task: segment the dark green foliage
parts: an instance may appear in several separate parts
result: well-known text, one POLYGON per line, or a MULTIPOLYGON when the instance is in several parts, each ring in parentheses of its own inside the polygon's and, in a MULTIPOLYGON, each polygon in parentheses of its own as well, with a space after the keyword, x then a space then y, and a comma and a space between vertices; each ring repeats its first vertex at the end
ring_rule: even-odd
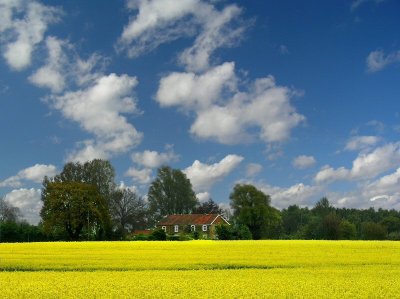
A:
POLYGON ((96 186, 100 195, 104 197, 108 201, 111 193, 115 190, 115 171, 113 167, 109 161, 97 159, 86 162, 83 164, 76 162, 77 163, 70 162, 64 165, 62 172, 50 180, 46 178, 45 181, 64 182, 79 182, 88 184, 96 186))
POLYGON ((310 211, 306 208, 301 208, 296 205, 292 205, 282 211, 282 225, 283 233, 288 236, 294 235, 297 232, 308 223, 311 216, 311 215, 310 211))
POLYGON ((252 236, 251 232, 247 226, 242 224, 234 224, 230 226, 228 225, 221 224, 216 226, 216 234, 218 239, 221 240, 251 240, 252 236))
POLYGON ((339 225, 339 239, 346 240, 351 240, 356 239, 356 233, 357 235, 356 227, 354 224, 346 220, 342 220, 339 225))
POLYGON ((198 206, 193 210, 193 214, 222 214, 223 211, 222 210, 217 203, 216 203, 210 198, 208 201, 204 202, 198 206))
POLYGON ((107 202, 99 193, 95 186, 78 182, 47 182, 42 194, 43 207, 40 214, 43 220, 44 231, 50 235, 66 234, 69 240, 90 239, 94 238, 99 239, 104 239, 106 231, 110 229, 110 219, 107 202), (85 236, 81 233, 86 230, 85 236))
POLYGON ((333 212, 331 212, 324 217, 322 223, 322 238, 328 240, 338 240, 339 238, 340 231, 339 229, 341 221, 339 217, 333 212))
POLYGON ((193 190, 190 181, 183 172, 177 169, 172 169, 169 167, 163 166, 158 171, 157 177, 151 184, 148 194, 149 208, 154 220, 159 220, 164 216, 170 214, 190 214, 198 204, 198 201, 193 190))
POLYGON ((157 229, 156 231, 155 229, 149 237, 149 240, 162 241, 168 240, 167 239, 167 235, 165 231, 161 229, 157 229))
POLYGON ((363 222, 361 225, 361 235, 362 239, 367 240, 382 240, 386 239, 387 233, 387 231, 385 227, 379 224, 372 222, 363 222))
POLYGON ((389 234, 395 232, 399 232, 400 234, 400 218, 395 216, 387 216, 381 221, 380 222, 381 225, 385 226, 389 234))
POLYGON ((20 222, 20 223, 12 221, 6 221, 4 222, 0 222, 0 242, 36 242, 43 241, 47 240, 46 236, 42 233, 40 226, 31 225, 25 222, 20 222))
POLYGON ((251 232, 254 239, 258 239, 267 238, 272 236, 277 226, 279 226, 281 219, 279 211, 270 206, 270 197, 251 185, 243 185, 237 184, 234 188, 233 192, 230 194, 231 206, 234 211, 234 217, 237 221, 239 223, 247 226, 251 232))

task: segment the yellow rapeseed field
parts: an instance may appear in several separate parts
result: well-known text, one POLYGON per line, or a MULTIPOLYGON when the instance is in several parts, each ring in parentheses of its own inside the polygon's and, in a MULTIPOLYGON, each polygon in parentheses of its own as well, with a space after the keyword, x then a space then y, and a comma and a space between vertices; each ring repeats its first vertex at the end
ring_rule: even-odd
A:
POLYGON ((44 243, 0 244, 0 298, 204 298, 383 298, 400 298, 400 242, 326 241, 190 241, 188 242, 86 242, 68 243, 64 242, 44 243))

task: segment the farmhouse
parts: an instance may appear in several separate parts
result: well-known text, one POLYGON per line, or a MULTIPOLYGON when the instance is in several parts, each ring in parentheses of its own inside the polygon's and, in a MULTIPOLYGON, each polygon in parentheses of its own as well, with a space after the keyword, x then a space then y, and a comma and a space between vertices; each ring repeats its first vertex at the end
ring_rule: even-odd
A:
POLYGON ((218 214, 181 214, 177 215, 168 215, 157 224, 157 228, 163 229, 166 233, 171 234, 175 234, 191 232, 197 231, 198 232, 206 235, 212 238, 215 236, 215 226, 221 224, 230 225, 228 221, 222 216, 218 214))

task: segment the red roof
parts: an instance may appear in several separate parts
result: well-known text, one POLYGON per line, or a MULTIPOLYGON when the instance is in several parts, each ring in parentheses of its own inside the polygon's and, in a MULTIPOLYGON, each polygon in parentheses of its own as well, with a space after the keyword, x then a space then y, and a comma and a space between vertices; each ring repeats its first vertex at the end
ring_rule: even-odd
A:
POLYGON ((221 217, 227 224, 228 222, 221 215, 215 214, 181 214, 179 215, 169 215, 167 216, 158 223, 158 225, 203 225, 207 224, 209 225, 213 223, 218 217, 221 217))

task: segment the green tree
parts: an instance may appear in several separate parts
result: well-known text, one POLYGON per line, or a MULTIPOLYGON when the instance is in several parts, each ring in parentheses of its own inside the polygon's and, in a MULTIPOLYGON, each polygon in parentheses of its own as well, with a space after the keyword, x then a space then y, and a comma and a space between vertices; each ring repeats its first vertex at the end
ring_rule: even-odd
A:
POLYGON ((20 212, 18 208, 16 207, 14 207, 8 203, 2 198, 0 196, 0 222, 17 222, 20 216, 20 212))
POLYGON ((196 214, 222 214, 223 211, 222 210, 217 203, 213 201, 214 200, 210 198, 208 201, 202 203, 193 210, 193 213, 196 214))
POLYGON ((119 189, 114 192, 111 197, 110 206, 112 218, 113 222, 117 229, 121 231, 123 236, 125 236, 128 230, 138 229, 142 229, 146 226, 147 208, 146 202, 132 190, 126 188, 122 189, 119 189))
POLYGON ((113 167, 109 161, 98 159, 94 159, 94 160, 86 162, 82 164, 78 162, 70 162, 64 165, 62 172, 51 179, 45 178, 45 183, 49 181, 58 182, 79 182, 88 184, 96 186, 97 189, 101 196, 103 196, 107 201, 110 200, 110 196, 115 189, 115 171, 113 167))
POLYGON ((292 205, 282 211, 282 226, 283 230, 287 237, 291 238, 296 236, 299 232, 303 226, 304 226, 308 223, 310 216, 310 212, 308 208, 301 208, 296 205, 292 205))
POLYGON ((361 225, 361 233, 362 239, 367 240, 382 240, 386 239, 387 233, 386 227, 383 226, 379 224, 372 222, 363 222, 361 225))
POLYGON ((234 211, 234 216, 238 223, 246 225, 249 229, 254 239, 268 238, 272 236, 277 226, 280 224, 281 218, 279 211, 270 206, 270 197, 251 185, 245 185, 237 184, 234 188, 233 192, 230 194, 231 206, 234 211))
POLYGON ((356 227, 354 224, 347 220, 342 220, 339 226, 339 239, 350 240, 352 240, 356 238, 356 227))
POLYGON ((340 229, 339 229, 341 221, 339 217, 335 214, 337 213, 332 212, 327 215, 323 218, 322 225, 322 229, 323 239, 332 240, 337 240, 339 239, 339 235, 340 229))
POLYGON ((151 183, 148 193, 149 208, 155 220, 157 220, 168 214, 187 214, 192 213, 198 203, 190 181, 183 172, 177 169, 171 169, 170 167, 164 166, 158 170, 157 178, 151 183))
POLYGON ((43 225, 45 232, 51 235, 60 233, 66 235, 69 240, 78 240, 84 238, 93 238, 93 234, 99 239, 104 232, 109 230, 110 224, 110 220, 107 203, 104 198, 100 194, 96 186, 78 182, 48 182, 42 192, 42 196, 43 206, 40 214, 43 220, 43 225), (82 233, 85 228, 86 233, 84 236, 82 233))

